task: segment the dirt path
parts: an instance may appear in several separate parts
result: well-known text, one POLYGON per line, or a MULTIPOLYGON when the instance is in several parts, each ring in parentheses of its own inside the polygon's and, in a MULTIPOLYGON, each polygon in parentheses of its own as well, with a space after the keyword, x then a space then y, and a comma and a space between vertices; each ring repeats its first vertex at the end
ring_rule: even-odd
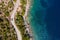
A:
POLYGON ((20 30, 19 31, 15 23, 14 17, 16 13, 16 11, 19 5, 20 1, 21 0, 17 0, 15 6, 14 4, 14 9, 11 13, 11 22, 14 27, 17 34, 18 40, 22 40, 22 36, 20 30))

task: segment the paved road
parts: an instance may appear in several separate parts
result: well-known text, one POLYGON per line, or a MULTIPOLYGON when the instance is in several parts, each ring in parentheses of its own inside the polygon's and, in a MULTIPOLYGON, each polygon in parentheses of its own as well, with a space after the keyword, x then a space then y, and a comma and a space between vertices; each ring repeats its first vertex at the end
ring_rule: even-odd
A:
POLYGON ((18 40, 22 40, 22 36, 20 31, 18 29, 15 23, 14 18, 14 17, 16 13, 16 11, 19 5, 20 1, 21 0, 17 0, 15 6, 14 4, 14 9, 11 13, 11 22, 15 29, 17 34, 18 40))

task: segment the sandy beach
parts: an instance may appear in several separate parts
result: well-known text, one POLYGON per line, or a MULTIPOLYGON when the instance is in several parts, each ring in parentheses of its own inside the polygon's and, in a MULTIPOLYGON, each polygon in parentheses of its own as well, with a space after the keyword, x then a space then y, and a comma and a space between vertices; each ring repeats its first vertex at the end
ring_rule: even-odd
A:
POLYGON ((23 16, 25 23, 26 27, 25 25, 26 29, 30 35, 31 36, 32 36, 32 38, 29 39, 32 40, 33 40, 33 35, 32 32, 33 34, 30 24, 29 26, 29 21, 27 19, 29 12, 30 6, 31 8, 31 3, 30 2, 32 1, 28 0, 27 0, 26 11, 25 10, 25 15, 23 16))

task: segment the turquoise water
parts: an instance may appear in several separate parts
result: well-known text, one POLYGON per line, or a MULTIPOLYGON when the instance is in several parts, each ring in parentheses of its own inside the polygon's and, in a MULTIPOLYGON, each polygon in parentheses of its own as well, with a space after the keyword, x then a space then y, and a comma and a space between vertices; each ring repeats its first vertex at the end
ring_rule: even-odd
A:
POLYGON ((46 30, 46 22, 45 24, 44 19, 46 15, 46 9, 47 9, 49 5, 47 4, 47 0, 33 0, 32 8, 31 9, 30 14, 29 18, 30 16, 30 22, 32 30, 33 30, 34 40, 49 40, 49 38, 48 34, 46 30))
POLYGON ((60 10, 60 6, 59 6, 60 5, 60 1, 57 0, 34 0, 32 1, 33 4, 32 4, 32 7, 30 11, 30 14, 29 14, 29 21, 30 21, 30 24, 33 32, 33 35, 34 35, 34 40, 60 40, 60 31, 59 30, 60 30, 60 25, 58 23, 60 23, 60 21, 59 21, 60 19, 59 18, 60 16, 59 16, 60 15, 60 11, 59 10, 60 10), (57 16, 57 15, 59 15, 57 16), (56 16, 57 16, 57 17, 56 16), (59 16, 59 17, 58 16, 59 16), (58 20, 57 19, 58 19, 58 20), (57 22, 56 22, 57 21, 57 22), (57 23, 57 24, 56 24, 57 23))

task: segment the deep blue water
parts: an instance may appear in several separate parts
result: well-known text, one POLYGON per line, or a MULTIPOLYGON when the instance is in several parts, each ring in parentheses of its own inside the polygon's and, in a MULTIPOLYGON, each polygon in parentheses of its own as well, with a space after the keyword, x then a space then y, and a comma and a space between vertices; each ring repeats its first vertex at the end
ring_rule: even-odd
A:
POLYGON ((60 40, 60 1, 58 0, 33 0, 32 8, 31 9, 30 14, 29 18, 30 16, 30 24, 33 31, 34 36, 34 40, 60 40))

